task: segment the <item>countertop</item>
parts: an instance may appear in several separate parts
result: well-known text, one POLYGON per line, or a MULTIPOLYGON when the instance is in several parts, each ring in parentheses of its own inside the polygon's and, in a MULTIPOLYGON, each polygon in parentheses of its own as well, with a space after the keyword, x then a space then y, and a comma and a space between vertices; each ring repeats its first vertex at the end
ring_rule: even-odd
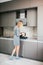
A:
MULTIPOLYGON (((26 39, 20 39, 21 41, 30 42, 38 42, 43 43, 43 41, 42 41, 35 39, 28 38, 26 39)), ((11 38, 0 37, 0 39, 7 40, 12 40, 13 41, 15 39, 11 38)))

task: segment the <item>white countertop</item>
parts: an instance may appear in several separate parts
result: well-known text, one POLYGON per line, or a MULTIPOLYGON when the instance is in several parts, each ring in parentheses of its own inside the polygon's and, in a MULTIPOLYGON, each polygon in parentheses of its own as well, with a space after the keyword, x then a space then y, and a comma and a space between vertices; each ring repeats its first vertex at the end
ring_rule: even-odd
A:
MULTIPOLYGON (((43 43, 43 41, 37 40, 38 39, 33 39, 27 38, 29 39, 21 39, 21 41, 30 42, 38 42, 43 43)), ((0 39, 8 40, 12 40, 13 41, 15 39, 11 38, 0 37, 0 39)))
POLYGON ((13 38, 10 38, 0 37, 0 39, 11 40, 13 40, 13 38))

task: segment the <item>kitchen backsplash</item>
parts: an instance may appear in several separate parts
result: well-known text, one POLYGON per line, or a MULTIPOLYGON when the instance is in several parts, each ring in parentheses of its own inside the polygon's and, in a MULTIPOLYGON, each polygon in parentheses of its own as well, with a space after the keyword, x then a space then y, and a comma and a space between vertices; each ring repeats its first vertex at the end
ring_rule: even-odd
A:
POLYGON ((24 26, 26 27, 21 28, 21 32, 25 32, 27 37, 32 38, 37 38, 37 27, 30 27, 24 26))
MULTIPOLYGON (((25 26, 21 28, 20 29, 21 32, 25 32, 27 37, 32 38, 37 37, 37 28, 35 27, 27 27, 25 26)), ((5 27, 3 32, 3 36, 9 37, 13 37, 14 35, 13 27, 5 27)))
POLYGON ((25 32, 27 37, 31 38, 32 36, 33 38, 33 28, 24 26, 24 27, 20 29, 22 31, 20 32, 25 32))
POLYGON ((3 34, 3 36, 9 37, 13 37, 14 32, 13 34, 13 28, 11 27, 4 27, 3 34))

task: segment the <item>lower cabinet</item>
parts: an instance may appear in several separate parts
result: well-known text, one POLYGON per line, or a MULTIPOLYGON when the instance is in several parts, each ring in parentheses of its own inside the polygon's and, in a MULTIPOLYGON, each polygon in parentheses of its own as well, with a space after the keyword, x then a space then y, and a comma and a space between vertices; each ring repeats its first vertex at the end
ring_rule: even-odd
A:
POLYGON ((12 51, 14 47, 13 42, 14 41, 9 40, 5 40, 1 39, 0 42, 0 50, 2 53, 6 53, 11 54, 12 51))
MULTIPOLYGON (((13 40, 10 40, 0 39, 0 52, 4 53, 11 54, 14 47, 13 40)), ((19 55, 22 56, 22 43, 21 46, 19 55)))
MULTIPOLYGON (((35 42, 23 41, 21 41, 20 46, 20 51, 19 55, 24 57, 25 58, 34 59, 38 60, 43 61, 43 43, 35 42)), ((12 51, 14 47, 13 42, 14 41, 10 40, 0 39, 0 52, 5 53, 11 54, 12 51)))
POLYGON ((23 44, 22 47, 22 56, 26 58, 33 59, 37 59, 37 42, 20 42, 23 44))
POLYGON ((42 60, 43 62, 43 43, 38 43, 38 60, 42 60))
MULTIPOLYGON (((1 44, 0 45, 0 53, 1 51, 1 44)), ((0 42, 1 43, 1 39, 0 42)))

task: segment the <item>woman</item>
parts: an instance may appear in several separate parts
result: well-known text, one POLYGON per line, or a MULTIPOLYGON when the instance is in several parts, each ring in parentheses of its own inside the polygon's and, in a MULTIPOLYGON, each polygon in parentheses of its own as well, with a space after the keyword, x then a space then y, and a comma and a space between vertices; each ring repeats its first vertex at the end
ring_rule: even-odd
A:
POLYGON ((23 24, 21 20, 17 23, 17 24, 14 29, 14 46, 15 46, 12 52, 10 59, 13 59, 13 55, 15 54, 16 51, 16 59, 20 58, 19 57, 19 53, 20 45, 20 28, 23 24))

